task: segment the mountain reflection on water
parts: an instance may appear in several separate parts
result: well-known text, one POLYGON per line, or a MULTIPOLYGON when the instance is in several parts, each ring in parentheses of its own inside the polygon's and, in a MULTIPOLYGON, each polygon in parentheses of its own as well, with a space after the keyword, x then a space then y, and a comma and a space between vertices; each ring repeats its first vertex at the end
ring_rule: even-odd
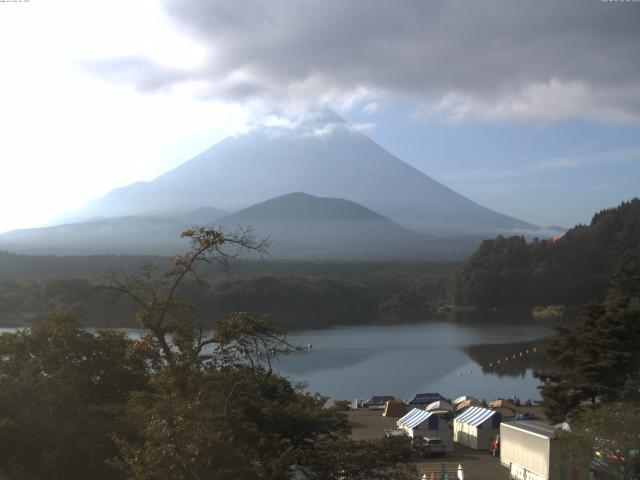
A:
MULTIPOLYGON (((393 395, 399 398, 409 399, 417 392, 438 392, 450 399, 465 394, 487 399, 517 396, 522 399, 539 399, 538 380, 533 377, 533 371, 549 369, 549 361, 544 354, 544 338, 552 334, 553 324, 533 321, 525 315, 503 318, 485 315, 481 317, 464 316, 462 321, 435 321, 398 325, 363 325, 291 332, 290 341, 299 345, 313 344, 311 352, 297 352, 277 358, 273 363, 274 369, 296 383, 306 383, 311 394, 317 392, 334 399, 367 398, 374 394, 393 395), (519 356, 528 349, 530 353, 519 356)), ((120 329, 132 338, 140 338, 142 331, 138 329, 120 329)), ((2 328, 0 331, 14 332, 16 328, 2 328)))
POLYGON ((501 376, 522 377, 526 375, 528 370, 539 371, 548 371, 552 365, 552 361, 545 353, 545 348, 548 342, 548 337, 537 340, 526 342, 517 342, 505 344, 495 344, 473 345, 465 347, 464 350, 474 362, 480 365, 483 373, 501 376))
POLYGON ((538 380, 533 377, 533 371, 547 369, 550 364, 543 351, 544 338, 552 333, 552 325, 527 321, 493 322, 435 322, 403 325, 342 327, 296 332, 290 336, 294 343, 314 345, 311 352, 295 353, 279 358, 274 365, 275 369, 293 381, 307 383, 310 392, 317 392, 335 399, 350 398, 366 398, 374 394, 394 395, 400 398, 409 398, 419 391, 438 392, 447 397, 469 394, 481 398, 512 397, 539 399, 538 380), (501 358, 501 366, 495 362, 501 358))

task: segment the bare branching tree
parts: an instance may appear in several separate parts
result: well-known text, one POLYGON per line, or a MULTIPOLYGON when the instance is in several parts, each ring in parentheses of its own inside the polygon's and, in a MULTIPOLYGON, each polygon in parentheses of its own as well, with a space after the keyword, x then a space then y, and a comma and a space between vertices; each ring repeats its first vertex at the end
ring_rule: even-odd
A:
POLYGON ((111 274, 105 287, 118 296, 126 297, 138 307, 137 318, 142 328, 150 333, 141 341, 149 342, 160 350, 167 365, 190 364, 206 359, 219 358, 226 362, 247 362, 252 365, 265 358, 270 370, 272 356, 287 352, 296 347, 287 342, 284 332, 274 327, 268 317, 255 318, 245 313, 234 313, 215 323, 212 334, 205 328, 194 305, 179 296, 179 287, 189 276, 200 280, 197 267, 202 264, 216 264, 226 272, 230 270, 234 260, 247 251, 266 255, 269 244, 268 239, 257 239, 250 228, 226 233, 209 227, 198 227, 183 232, 182 237, 190 240, 191 247, 185 254, 172 257, 170 269, 163 271, 152 263, 144 263, 133 273, 119 272, 111 274))
POLYGON ((274 326, 269 317, 265 316, 255 318, 244 312, 236 312, 229 315, 222 321, 215 322, 214 334, 209 343, 217 345, 218 351, 224 359, 225 364, 233 364, 246 361, 252 366, 265 359, 269 372, 272 368, 271 359, 280 354, 286 354, 293 350, 299 350, 299 347, 293 345, 287 341, 285 331, 274 326))

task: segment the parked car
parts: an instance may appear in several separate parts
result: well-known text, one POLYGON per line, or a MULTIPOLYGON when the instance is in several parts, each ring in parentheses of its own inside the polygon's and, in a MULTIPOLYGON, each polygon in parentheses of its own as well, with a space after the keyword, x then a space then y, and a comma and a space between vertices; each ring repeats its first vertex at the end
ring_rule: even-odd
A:
POLYGON ((500 454, 500 434, 497 434, 490 443, 489 453, 493 455, 494 457, 500 454))
POLYGON ((389 429, 385 429, 384 432, 384 436, 387 438, 396 438, 401 437, 399 438, 405 437, 407 436, 406 431, 398 428, 393 428, 389 429))
POLYGON ((517 414, 515 418, 516 421, 535 420, 536 418, 534 414, 530 412, 527 412, 523 414, 517 414))
POLYGON ((415 437, 414 440, 414 448, 425 458, 433 456, 440 456, 444 457, 446 454, 446 447, 444 443, 441 438, 437 437, 415 437))

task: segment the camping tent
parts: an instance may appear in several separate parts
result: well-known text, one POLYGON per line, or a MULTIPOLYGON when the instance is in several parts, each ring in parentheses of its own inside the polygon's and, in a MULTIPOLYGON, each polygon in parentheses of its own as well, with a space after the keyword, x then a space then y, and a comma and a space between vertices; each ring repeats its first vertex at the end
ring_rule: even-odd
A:
POLYGON ((512 401, 503 399, 497 399, 490 402, 489 405, 490 408, 507 408, 513 410, 515 413, 516 409, 516 406, 512 401))
POLYGON ((502 421, 512 421, 516 420, 516 411, 508 408, 493 408, 491 409, 501 414, 502 421))
POLYGON ((478 400, 474 399, 468 399, 463 401, 456 404, 455 405, 454 410, 456 413, 460 413, 464 410, 470 407, 477 406, 477 407, 481 406, 481 404, 478 400))
POLYGON ((442 400, 447 400, 443 396, 438 393, 419 393, 414 396, 414 398, 408 402, 409 405, 414 406, 425 406, 434 402, 442 400))
POLYGON ((433 402, 428 405, 425 409, 427 411, 440 411, 453 412, 453 407, 450 403, 445 400, 438 400, 440 401, 433 402))
POLYGON ((386 402, 383 414, 383 416, 390 417, 401 417, 407 413, 408 406, 401 400, 390 400, 386 402))
POLYGON ((430 438, 440 438, 444 444, 447 451, 453 451, 453 437, 451 428, 449 422, 433 412, 429 412, 415 408, 397 421, 397 427, 405 430, 410 437, 414 438, 420 436, 430 438))
POLYGON ((477 400, 476 398, 471 396, 465 395, 464 395, 457 398, 453 401, 453 405, 455 406, 459 404, 468 400, 477 400))
POLYGON ((363 403, 363 407, 374 409, 383 409, 387 401, 393 400, 396 398, 392 396, 382 395, 374 395, 363 403))
POLYGON ((454 418, 453 433, 454 441, 476 450, 488 450, 491 439, 498 433, 501 420, 501 414, 493 410, 475 406, 467 409, 461 414, 454 418))

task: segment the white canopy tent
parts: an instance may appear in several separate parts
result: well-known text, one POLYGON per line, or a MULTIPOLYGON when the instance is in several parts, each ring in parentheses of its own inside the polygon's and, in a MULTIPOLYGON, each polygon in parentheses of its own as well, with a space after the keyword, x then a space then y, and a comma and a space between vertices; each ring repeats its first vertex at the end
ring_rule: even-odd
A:
POLYGON ((488 450, 492 438, 498 433, 502 417, 499 412, 481 407, 474 406, 468 408, 454 419, 453 430, 454 441, 473 449, 480 450, 488 450))
POLYGON ((397 427, 405 430, 410 437, 414 438, 418 436, 440 438, 445 445, 446 451, 453 451, 453 435, 451 427, 448 421, 442 418, 434 412, 429 412, 415 408, 397 421, 397 427))

